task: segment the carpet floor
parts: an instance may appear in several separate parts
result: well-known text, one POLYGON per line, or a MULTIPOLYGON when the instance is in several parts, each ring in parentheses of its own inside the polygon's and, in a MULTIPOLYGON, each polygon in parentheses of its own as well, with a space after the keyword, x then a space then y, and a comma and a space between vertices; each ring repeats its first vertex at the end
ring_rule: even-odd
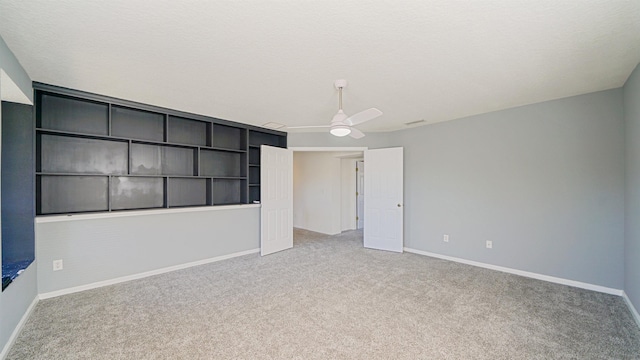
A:
POLYGON ((622 298, 409 253, 399 254, 362 248, 362 232, 353 230, 333 237, 295 229, 295 248, 268 256, 250 255, 41 301, 37 305, 11 350, 7 359, 457 359, 640 359, 640 331, 622 298))

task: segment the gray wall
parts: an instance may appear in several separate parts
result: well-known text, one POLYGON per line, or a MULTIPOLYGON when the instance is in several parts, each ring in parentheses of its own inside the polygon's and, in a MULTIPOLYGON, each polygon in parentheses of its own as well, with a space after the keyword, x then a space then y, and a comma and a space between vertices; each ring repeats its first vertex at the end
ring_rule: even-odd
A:
POLYGON ((36 250, 38 261, 38 290, 41 294, 164 268, 259 248, 259 207, 246 206, 238 209, 215 209, 174 213, 160 213, 144 215, 40 223, 36 224, 36 250), (58 259, 63 259, 64 269, 53 273, 52 262, 58 259))
MULTIPOLYGON (((19 276, 14 281, 8 288, 0 294, 0 353, 5 348, 12 333, 32 302, 37 297, 37 282, 35 274, 36 262, 34 262, 19 276)), ((30 78, 21 66, 2 38, 0 36, 0 67, 11 79, 25 95, 31 101, 33 97, 30 78)))
POLYGON ((405 247, 618 289, 623 289, 624 205, 624 149, 622 90, 617 89, 537 104, 385 134, 368 134, 363 140, 333 139, 327 134, 289 134, 289 146, 364 146, 374 147, 404 146, 405 247), (485 249, 485 240, 493 240, 493 250, 485 249), (450 243, 442 242, 443 234, 450 234, 450 243))
POLYGON ((395 141, 405 146, 405 247, 618 289, 623 288, 624 150, 622 99, 621 88, 505 110, 398 132, 395 141), (485 249, 485 240, 493 240, 493 250, 485 249), (450 243, 442 242, 443 234, 450 234, 450 243))
POLYGON ((624 86, 625 139, 626 151, 626 170, 625 193, 626 197, 625 220, 625 284, 624 289, 637 311, 640 311, 640 65, 638 65, 624 86))

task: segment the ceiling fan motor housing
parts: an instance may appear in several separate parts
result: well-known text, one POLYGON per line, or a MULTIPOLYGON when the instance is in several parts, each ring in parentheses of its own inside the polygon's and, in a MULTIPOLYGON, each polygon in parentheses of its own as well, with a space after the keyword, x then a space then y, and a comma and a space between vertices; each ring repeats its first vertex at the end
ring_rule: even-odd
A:
POLYGON ((331 123, 332 126, 337 125, 351 125, 345 122, 345 120, 349 117, 342 111, 344 110, 340 109, 339 110, 333 117, 331 123))

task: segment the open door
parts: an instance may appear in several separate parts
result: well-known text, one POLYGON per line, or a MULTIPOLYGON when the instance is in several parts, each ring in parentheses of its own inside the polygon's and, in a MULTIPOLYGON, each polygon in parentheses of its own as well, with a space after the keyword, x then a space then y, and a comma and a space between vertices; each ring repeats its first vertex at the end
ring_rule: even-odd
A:
POLYGON ((364 151, 364 161, 366 165, 365 180, 366 188, 364 203, 364 246, 368 248, 398 252, 403 252, 403 148, 396 148, 376 149, 364 151))
POLYGON ((262 256, 293 247, 293 155, 292 150, 262 145, 261 150, 261 239, 260 244, 262 256))
POLYGON ((357 229, 364 229, 364 196, 365 192, 364 179, 364 161, 357 161, 356 169, 357 173, 356 195, 357 205, 357 229))

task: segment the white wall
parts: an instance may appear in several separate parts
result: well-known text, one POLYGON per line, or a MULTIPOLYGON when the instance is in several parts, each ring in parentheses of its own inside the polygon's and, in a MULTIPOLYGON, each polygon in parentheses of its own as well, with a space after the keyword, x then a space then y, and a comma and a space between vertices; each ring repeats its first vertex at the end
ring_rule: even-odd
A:
POLYGON ((88 286, 97 283, 203 260, 257 250, 259 246, 259 205, 240 205, 239 206, 178 209, 177 213, 165 210, 136 212, 142 215, 118 214, 77 215, 69 217, 40 217, 36 226, 36 252, 38 260, 38 293, 44 294, 88 286), (52 261, 63 259, 64 269, 55 273, 52 269, 52 261))
POLYGON ((330 152, 294 152, 294 196, 294 212, 293 217, 294 227, 331 235, 341 233, 341 160, 330 152))

